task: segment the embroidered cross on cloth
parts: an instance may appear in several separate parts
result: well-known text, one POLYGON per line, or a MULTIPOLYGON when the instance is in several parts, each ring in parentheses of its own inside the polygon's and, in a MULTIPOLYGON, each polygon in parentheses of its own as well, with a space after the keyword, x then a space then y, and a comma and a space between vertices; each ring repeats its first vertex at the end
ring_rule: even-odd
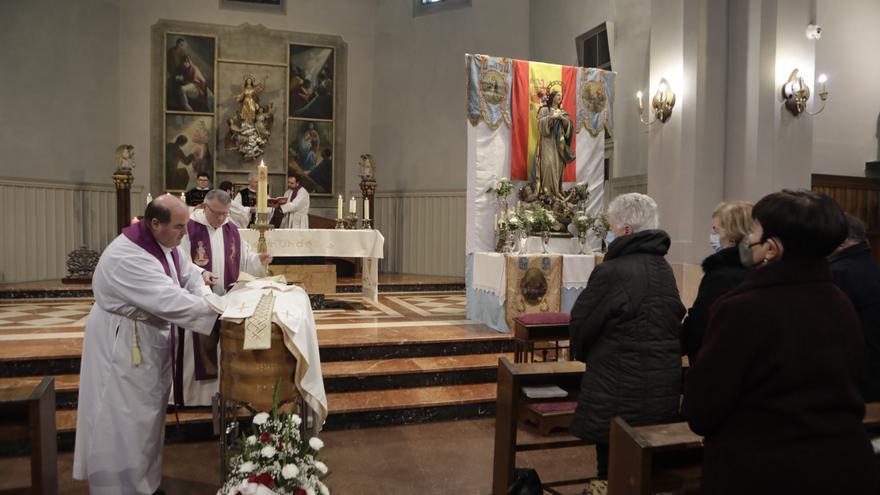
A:
POLYGON ((245 324, 245 337, 243 346, 244 350, 261 350, 270 349, 271 343, 272 315, 273 315, 275 298, 270 290, 266 293, 262 295, 252 316, 246 319, 245 324))

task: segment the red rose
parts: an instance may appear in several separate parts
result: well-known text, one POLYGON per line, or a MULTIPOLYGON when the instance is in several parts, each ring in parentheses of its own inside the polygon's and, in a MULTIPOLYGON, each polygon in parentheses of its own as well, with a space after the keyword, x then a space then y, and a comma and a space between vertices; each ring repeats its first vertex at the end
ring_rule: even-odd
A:
POLYGON ((261 434, 259 438, 260 442, 264 443, 268 442, 271 436, 268 432, 265 432, 261 434))
POLYGON ((254 482, 261 484, 271 489, 274 485, 274 479, 267 473, 261 473, 255 477, 254 482))
POLYGON ((307 493, 304 489, 300 488, 297 488, 295 492, 295 495, 307 495, 307 493))

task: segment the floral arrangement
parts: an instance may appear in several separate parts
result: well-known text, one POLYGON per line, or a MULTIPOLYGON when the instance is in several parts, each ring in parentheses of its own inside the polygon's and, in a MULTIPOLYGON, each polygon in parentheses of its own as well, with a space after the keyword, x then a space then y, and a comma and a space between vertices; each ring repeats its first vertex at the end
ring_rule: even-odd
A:
POLYGON ((610 228, 610 224, 607 218, 607 214, 603 212, 598 215, 594 218, 594 222, 591 228, 593 232, 598 238, 603 239, 610 228))
POLYGON ((542 206, 537 206, 532 209, 532 217, 531 226, 534 231, 549 231, 556 225, 557 221, 553 214, 542 206))
POLYGON ((501 230, 512 231, 519 230, 523 228, 524 220, 518 216, 516 211, 512 211, 504 214, 501 219, 499 226, 501 230))
POLYGON ((303 420, 297 414, 279 412, 277 402, 271 414, 263 411, 254 416, 250 433, 242 435, 235 443, 236 453, 229 458, 227 464, 227 480, 216 495, 329 495, 329 490, 322 480, 328 474, 328 467, 315 457, 324 444, 319 438, 313 437, 305 441, 298 430, 303 420))
POLYGON ((513 190, 514 186, 510 180, 506 178, 502 178, 497 181, 495 186, 488 188, 486 192, 490 194, 494 194, 498 199, 504 199, 508 197, 513 190))
POLYGON ((587 215, 584 211, 580 214, 574 216, 572 222, 579 233, 583 234, 592 228, 597 221, 597 217, 591 215, 587 215))

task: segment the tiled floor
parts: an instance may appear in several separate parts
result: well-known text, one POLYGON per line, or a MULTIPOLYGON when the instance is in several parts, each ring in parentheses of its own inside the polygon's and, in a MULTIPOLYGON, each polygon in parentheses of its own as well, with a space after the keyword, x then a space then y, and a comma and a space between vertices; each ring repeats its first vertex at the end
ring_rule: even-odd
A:
MULTIPOLYGON (((479 419, 405 426, 324 432, 321 437, 326 444, 321 454, 332 472, 326 482, 334 495, 430 495, 439 494, 482 495, 490 493, 491 486, 494 437, 494 419, 479 419)), ((219 486, 218 462, 218 448, 216 443, 171 444, 165 448, 163 488, 168 495, 213 495, 219 486)), ((594 474, 594 451, 590 446, 549 451, 520 453, 516 465, 536 467, 543 481, 588 477, 594 474)), ((28 481, 28 459, 0 459, 0 491, 25 485, 28 481)), ((60 494, 69 495, 88 494, 87 483, 71 480, 72 454, 63 452, 59 457, 60 494)), ((561 492, 571 494, 580 493, 583 487, 571 487, 561 492)))

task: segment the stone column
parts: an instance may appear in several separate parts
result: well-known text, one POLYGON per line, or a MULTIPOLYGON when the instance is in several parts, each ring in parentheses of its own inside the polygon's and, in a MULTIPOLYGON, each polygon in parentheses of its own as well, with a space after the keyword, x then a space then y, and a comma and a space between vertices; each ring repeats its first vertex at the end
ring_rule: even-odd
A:
POLYGON ((122 172, 118 171, 112 176, 116 190, 116 206, 117 230, 121 233, 122 229, 130 224, 131 212, 131 188, 134 178, 130 171, 122 172))

